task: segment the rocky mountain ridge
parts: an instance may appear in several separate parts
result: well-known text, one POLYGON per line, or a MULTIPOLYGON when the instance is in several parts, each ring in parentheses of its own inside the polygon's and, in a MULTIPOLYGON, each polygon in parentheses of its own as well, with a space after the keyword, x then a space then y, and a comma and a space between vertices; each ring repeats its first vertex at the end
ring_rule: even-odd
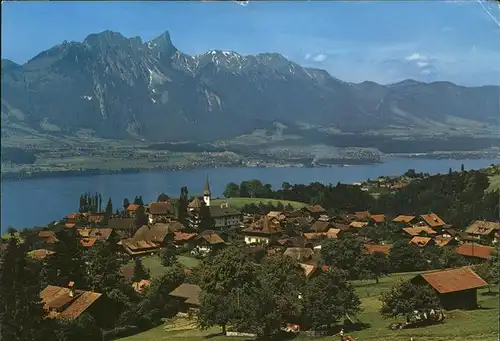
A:
POLYGON ((195 56, 184 54, 174 46, 167 31, 151 41, 143 42, 140 37, 127 38, 116 32, 106 31, 90 35, 82 42, 65 42, 39 54, 23 65, 2 59, 2 132, 28 128, 53 134, 72 134, 84 130, 101 137, 119 139, 143 139, 153 141, 209 141, 230 138, 271 126, 277 122, 296 131, 302 129, 330 129, 347 133, 366 133, 385 129, 408 130, 466 130, 471 127, 488 130, 498 126, 500 113, 500 86, 488 86, 469 88, 446 82, 424 83, 409 80, 386 86, 371 82, 355 84, 341 81, 322 70, 303 67, 276 53, 266 53, 244 56, 235 52, 214 50, 195 56))

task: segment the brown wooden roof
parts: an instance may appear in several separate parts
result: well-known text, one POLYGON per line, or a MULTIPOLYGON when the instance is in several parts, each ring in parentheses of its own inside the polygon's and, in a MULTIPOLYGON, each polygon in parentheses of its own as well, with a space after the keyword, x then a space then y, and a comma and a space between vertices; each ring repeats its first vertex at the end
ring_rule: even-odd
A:
POLYGON ((420 217, 424 220, 426 224, 427 224, 432 228, 441 227, 447 224, 438 216, 434 213, 430 213, 430 214, 421 215, 420 217))
POLYGON ((494 234, 494 232, 500 230, 500 222, 480 221, 479 220, 474 222, 467 228, 465 232, 469 234, 477 235, 481 235, 485 236, 494 234))
POLYGON ((456 249, 456 253, 463 256, 478 258, 483 259, 487 259, 491 256, 493 252, 493 248, 492 247, 484 246, 479 244, 471 243, 465 243, 461 245, 456 249))
POLYGON ((140 205, 134 204, 129 204, 126 209, 129 212, 134 212, 138 209, 140 205))
POLYGON ((443 247, 447 245, 455 239, 452 237, 451 237, 438 236, 434 238, 434 243, 439 247, 443 247))
POLYGON ((50 255, 55 254, 55 251, 44 249, 38 249, 31 251, 27 254, 31 257, 38 260, 42 260, 46 258, 46 257, 50 255))
POLYGON ((385 220, 385 215, 383 214, 378 214, 376 215, 371 215, 370 217, 375 223, 379 224, 384 222, 385 220))
POLYGON ((171 292, 168 294, 171 296, 180 298, 185 299, 185 303, 197 306, 201 305, 199 299, 200 298, 201 288, 195 284, 183 283, 171 292))
POLYGON ((172 214, 174 210, 173 209, 172 204, 169 202, 154 202, 149 205, 149 213, 153 215, 163 215, 172 214))
POLYGON ((409 244, 412 244, 421 247, 427 246, 432 239, 428 237, 424 237, 416 236, 409 241, 409 244))
POLYGON ((321 221, 317 220, 319 221, 314 222, 311 227, 310 230, 317 233, 321 233, 326 232, 330 229, 332 225, 328 222, 321 221))
POLYGON ((269 235, 278 234, 282 232, 280 225, 273 220, 269 219, 266 215, 259 220, 250 225, 249 227, 242 230, 242 232, 249 233, 253 233, 269 235))
POLYGON ((424 273, 417 276, 423 279, 438 292, 442 294, 461 291, 471 289, 475 289, 484 287, 488 285, 485 281, 469 268, 463 267, 464 268, 459 268, 440 271, 424 273))
POLYGON ((399 222, 410 223, 414 218, 415 220, 415 216, 401 215, 400 215, 396 217, 391 221, 395 222, 399 222))
POLYGON ((303 207, 305 209, 311 213, 325 213, 326 211, 322 206, 318 205, 307 205, 303 207))
POLYGON ((354 215, 356 218, 357 219, 362 220, 367 219, 371 217, 370 213, 367 211, 362 211, 358 212, 355 212, 354 215))
POLYGON ((372 244, 365 244, 364 246, 366 251, 370 254, 374 254, 374 253, 378 252, 388 255, 392 247, 392 245, 388 245, 372 244))
POLYGON ((67 288, 49 285, 39 294, 44 304, 44 309, 49 312, 49 317, 73 319, 78 317, 101 297, 102 294, 88 291, 76 290, 74 297, 70 297, 70 289, 67 288))

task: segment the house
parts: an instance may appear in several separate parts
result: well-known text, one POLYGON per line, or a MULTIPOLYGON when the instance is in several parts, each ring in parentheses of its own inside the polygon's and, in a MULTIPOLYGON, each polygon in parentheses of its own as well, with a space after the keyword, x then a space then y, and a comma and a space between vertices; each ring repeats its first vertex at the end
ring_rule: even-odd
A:
POLYGON ((65 218, 67 224, 76 224, 81 221, 83 217, 82 213, 69 213, 65 218))
POLYGON ((136 282, 132 283, 132 286, 137 293, 144 293, 145 289, 149 287, 151 284, 152 283, 148 280, 143 279, 138 282, 136 282))
POLYGON ((474 261, 483 261, 489 259, 492 254, 494 249, 492 247, 484 246, 479 244, 471 243, 465 243, 456 248, 456 253, 474 261))
POLYGON ((354 221, 350 223, 349 226, 353 228, 362 228, 368 226, 368 222, 356 221, 354 221))
POLYGON ((49 256, 55 254, 55 251, 44 249, 37 249, 29 252, 28 255, 30 257, 37 260, 43 260, 49 256))
POLYGON ((129 204, 125 210, 127 215, 131 218, 135 218, 136 212, 140 205, 134 204, 129 204))
POLYGON ((287 247, 310 248, 311 250, 314 246, 314 242, 304 236, 297 236, 295 237, 279 239, 275 242, 278 246, 287 247))
POLYGON ((421 222, 425 223, 428 226, 433 229, 440 228, 444 227, 446 224, 441 218, 434 213, 430 213, 428 214, 420 215, 421 222))
POLYGON ((152 226, 145 225, 138 229, 132 238, 126 239, 121 241, 122 246, 126 252, 133 256, 148 254, 159 252, 162 246, 166 245, 169 241, 173 241, 174 237, 174 231, 172 231, 172 224, 157 223, 152 226))
POLYGON ((437 234, 437 232, 426 226, 421 226, 423 227, 407 227, 402 229, 403 232, 413 237, 416 236, 431 236, 437 234))
POLYGON ((157 202, 151 203, 148 207, 146 212, 148 216, 148 222, 151 224, 160 219, 166 219, 173 218, 175 214, 174 211, 173 207, 171 203, 167 201, 162 201, 164 202, 157 202))
POLYGON ((84 247, 89 248, 93 246, 97 241, 97 238, 84 237, 80 239, 80 244, 84 247))
POLYGON ((199 310, 200 306, 200 298, 201 288, 197 285, 193 284, 183 283, 171 292, 170 291, 169 296, 173 297, 179 301, 179 312, 181 313, 190 314, 195 313, 199 310))
POLYGON ((304 248, 294 247, 292 248, 287 248, 284 253, 285 256, 290 257, 301 263, 302 263, 313 260, 314 252, 311 248, 304 248))
POLYGON ((121 245, 128 254, 132 256, 137 256, 156 253, 160 251, 160 246, 156 243, 149 241, 139 240, 135 240, 132 238, 121 241, 121 245))
POLYGON ((134 218, 112 218, 108 220, 108 225, 107 227, 113 230, 116 234, 122 238, 128 238, 132 236, 136 230, 136 223, 134 218))
POLYGON ((214 228, 218 230, 225 230, 241 226, 243 216, 241 212, 235 209, 230 207, 229 203, 223 203, 219 205, 213 205, 209 206, 210 215, 214 222, 214 228))
POLYGON ((363 211, 359 212, 355 212, 354 215, 355 219, 360 221, 364 221, 368 220, 371 216, 371 214, 367 211, 363 211))
POLYGON ((436 292, 439 297, 441 305, 445 310, 460 309, 472 309, 477 308, 477 289, 482 288, 488 285, 485 281, 472 270, 466 267, 452 269, 432 272, 423 273, 418 275, 411 280, 415 285, 426 285, 432 288, 436 292))
POLYGON ((225 242, 218 234, 213 231, 204 231, 194 238, 194 244, 197 252, 207 253, 215 249, 219 249, 225 246, 225 242))
POLYGON ((196 233, 186 233, 181 231, 178 231, 174 232, 174 244, 178 246, 181 246, 186 248, 190 248, 194 247, 194 242, 195 238, 199 235, 196 233))
POLYGON ((407 243, 410 244, 415 245, 419 247, 424 247, 430 245, 432 245, 434 242, 432 238, 426 237, 415 236, 407 243))
POLYGON ((242 230, 242 234, 244 235, 244 239, 246 244, 258 244, 262 243, 266 244, 270 244, 271 238, 275 238, 282 234, 282 230, 279 224, 265 216, 264 217, 250 225, 250 226, 242 230))
POLYGON ((302 208, 301 209, 302 213, 306 215, 307 216, 314 218, 315 220, 319 218, 322 214, 323 215, 327 214, 326 210, 322 207, 319 205, 307 205, 302 208))
POLYGON ((96 303, 102 295, 99 293, 75 289, 75 282, 70 282, 67 287, 63 287, 48 285, 40 294, 46 313, 49 318, 68 319, 77 319, 83 312, 95 310, 96 303))
POLYGON ((276 221, 281 222, 285 220, 286 220, 286 215, 279 211, 270 211, 267 215, 268 218, 278 220, 276 221))
POLYGON ((392 245, 369 244, 368 244, 364 244, 365 249, 366 253, 373 255, 374 254, 378 252, 383 254, 388 255, 392 247, 392 245))
POLYGON ((400 224, 406 226, 410 226, 417 221, 415 216, 404 215, 400 215, 396 217, 391 221, 394 223, 400 224))
POLYGON ((385 215, 383 214, 377 214, 375 215, 370 215, 370 219, 369 219, 371 224, 375 225, 379 225, 384 223, 385 221, 385 215))
POLYGON ((496 235, 494 235, 500 231, 500 222, 480 221, 479 220, 473 222, 465 231, 468 235, 478 240, 479 240, 491 243, 493 242, 497 242, 496 235))
POLYGON ((458 244, 458 241, 453 237, 448 237, 444 236, 440 235, 442 236, 437 236, 434 238, 434 242, 436 246, 441 247, 449 246, 453 246, 458 244))
POLYGON ((42 243, 49 244, 54 244, 59 241, 58 240, 54 231, 50 231, 45 230, 38 232, 38 237, 39 237, 42 243))
POLYGON ((332 226, 329 222, 326 222, 317 220, 311 225, 310 230, 311 231, 315 233, 324 233, 328 231, 332 226))

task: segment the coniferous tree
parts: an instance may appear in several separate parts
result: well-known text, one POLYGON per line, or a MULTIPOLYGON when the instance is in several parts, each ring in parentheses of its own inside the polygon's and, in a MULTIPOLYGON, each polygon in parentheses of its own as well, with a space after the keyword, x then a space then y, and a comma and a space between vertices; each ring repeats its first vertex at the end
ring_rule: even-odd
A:
POLYGON ((144 266, 140 258, 136 258, 135 260, 133 277, 132 278, 132 282, 138 282, 144 279, 149 279, 149 275, 144 266))
POLYGON ((112 201, 110 197, 109 199, 106 206, 106 215, 108 218, 113 214, 113 210, 112 201))
POLYGON ((40 341, 53 339, 53 320, 44 318, 43 304, 40 297, 40 285, 38 273, 39 269, 38 265, 27 258, 25 246, 18 244, 17 239, 11 238, 5 251, 1 258, 0 277, 0 333, 2 341, 14 341, 21 340, 40 341))
POLYGON ((125 198, 123 202, 123 207, 125 211, 130 204, 129 200, 126 198, 125 198))
POLYGON ((102 197, 100 193, 99 196, 99 212, 102 212, 102 197))

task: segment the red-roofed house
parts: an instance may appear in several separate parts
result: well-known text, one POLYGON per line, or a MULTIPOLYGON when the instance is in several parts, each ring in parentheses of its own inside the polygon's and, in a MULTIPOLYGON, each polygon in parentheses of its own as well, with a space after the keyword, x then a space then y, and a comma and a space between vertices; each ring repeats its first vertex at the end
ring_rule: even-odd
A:
POLYGON ((453 269, 424 273, 415 277, 411 280, 414 284, 421 285, 428 285, 438 294, 443 308, 448 310, 455 309, 472 309, 477 308, 477 289, 485 287, 488 285, 482 278, 469 268, 465 267, 453 269))
POLYGON ((474 243, 465 243, 456 248, 456 253, 463 256, 477 261, 486 260, 491 256, 493 252, 493 248, 474 243))

